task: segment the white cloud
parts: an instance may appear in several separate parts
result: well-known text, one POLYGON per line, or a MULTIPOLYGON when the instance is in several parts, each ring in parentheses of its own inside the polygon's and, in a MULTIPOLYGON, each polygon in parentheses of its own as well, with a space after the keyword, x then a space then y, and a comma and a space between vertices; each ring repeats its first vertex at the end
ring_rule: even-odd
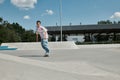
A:
POLYGON ((120 12, 116 12, 109 18, 120 18, 120 12))
POLYGON ((5 0, 0 0, 0 4, 2 4, 4 1, 5 0))
POLYGON ((34 5, 37 3, 37 0, 11 0, 11 3, 16 6, 23 9, 27 10, 35 7, 34 5))
POLYGON ((23 18, 28 20, 29 18, 30 20, 30 16, 28 15, 24 16, 23 18))
POLYGON ((41 16, 49 15, 53 15, 54 14, 53 10, 46 10, 45 13, 44 12, 41 16))
POLYGON ((51 10, 46 10, 46 13, 49 15, 53 15, 55 13, 51 10))

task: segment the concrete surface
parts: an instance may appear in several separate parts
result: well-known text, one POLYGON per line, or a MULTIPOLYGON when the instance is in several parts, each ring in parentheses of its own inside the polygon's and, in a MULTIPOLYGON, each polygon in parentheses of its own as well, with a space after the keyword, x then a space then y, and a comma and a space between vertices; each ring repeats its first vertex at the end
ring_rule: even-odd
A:
POLYGON ((120 80, 120 47, 106 47, 100 48, 89 48, 71 49, 61 49, 51 50, 51 54, 49 58, 47 58, 43 57, 44 53, 44 51, 42 50, 26 50, 8 51, 0 51, 1 55, 0 53, 0 80, 120 80))

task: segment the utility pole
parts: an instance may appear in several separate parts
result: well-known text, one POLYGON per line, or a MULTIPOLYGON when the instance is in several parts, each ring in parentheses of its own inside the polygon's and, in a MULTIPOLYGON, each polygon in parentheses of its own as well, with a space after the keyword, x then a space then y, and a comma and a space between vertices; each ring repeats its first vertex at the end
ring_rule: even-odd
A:
POLYGON ((61 36, 61 43, 62 41, 62 0, 60 0, 60 12, 59 10, 60 14, 59 12, 60 16, 60 22, 61 32, 60 30, 61 36))

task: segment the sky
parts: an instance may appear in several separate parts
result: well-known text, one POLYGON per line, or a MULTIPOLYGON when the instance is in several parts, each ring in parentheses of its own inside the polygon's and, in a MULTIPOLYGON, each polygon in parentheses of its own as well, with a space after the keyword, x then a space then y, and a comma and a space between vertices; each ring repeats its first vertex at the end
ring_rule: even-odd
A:
MULTIPOLYGON (((39 20, 41 21, 43 26, 56 26, 56 22, 59 27, 60 23, 60 13, 59 15, 60 9, 60 0, 0 0, 0 17, 1 17, 5 20, 6 20, 11 23, 16 22, 18 23, 26 29, 31 29, 35 30, 35 28, 36 24, 35 24, 37 20, 39 20)), ((98 21, 105 20, 117 21, 120 20, 120 0, 61 0, 62 2, 62 25, 69 25, 71 22, 73 26, 74 25, 80 25, 81 22, 84 25, 93 24, 97 24, 98 21)))

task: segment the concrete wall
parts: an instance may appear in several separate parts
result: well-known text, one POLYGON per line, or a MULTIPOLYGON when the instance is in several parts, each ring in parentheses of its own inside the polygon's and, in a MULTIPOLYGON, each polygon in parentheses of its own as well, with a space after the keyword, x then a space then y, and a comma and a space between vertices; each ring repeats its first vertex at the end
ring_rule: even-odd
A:
MULTIPOLYGON (((11 48, 19 48, 16 50, 38 50, 42 49, 41 44, 40 42, 21 42, 19 43, 2 43, 2 46, 7 46, 11 48)), ((73 42, 69 41, 65 42, 49 42, 49 48, 52 49, 78 49, 77 45, 73 42)))
POLYGON ((120 48, 120 44, 92 44, 90 45, 78 45, 79 50, 80 49, 85 48, 120 48))
POLYGON ((70 41, 74 41, 77 42, 75 41, 84 42, 84 35, 76 35, 78 36, 74 35, 69 35, 71 36, 67 36, 67 40, 70 41))

